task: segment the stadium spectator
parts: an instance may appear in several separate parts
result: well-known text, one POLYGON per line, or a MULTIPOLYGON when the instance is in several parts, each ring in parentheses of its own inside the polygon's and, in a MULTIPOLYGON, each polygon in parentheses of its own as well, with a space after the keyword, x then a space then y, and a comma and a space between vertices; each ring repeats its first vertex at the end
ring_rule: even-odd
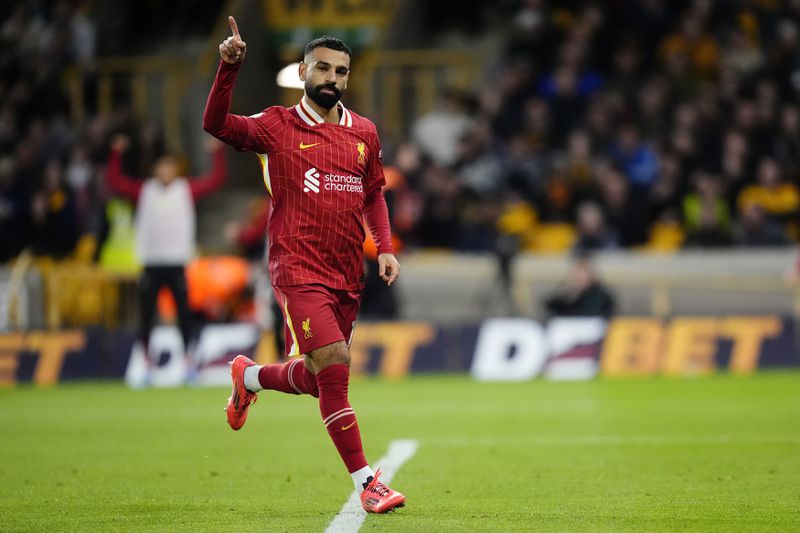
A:
MULTIPOLYGON (((539 91, 542 96, 546 98, 553 118, 550 130, 551 141, 556 147, 564 144, 568 132, 578 126, 584 111, 586 98, 593 92, 600 83, 593 74, 587 75, 591 79, 586 79, 577 70, 577 66, 572 64, 558 66, 556 71, 546 77, 540 82, 539 91)), ((570 52, 566 55, 576 54, 580 52, 570 52)), ((573 45, 573 49, 578 47, 573 45)))
POLYGON ((606 165, 599 169, 597 178, 599 187, 598 198, 604 209, 606 219, 610 226, 617 230, 619 244, 624 247, 630 247, 640 245, 647 241, 648 233, 648 223, 651 210, 647 194, 634 188, 622 173, 612 165, 606 165))
MULTIPOLYGON (((497 74, 497 79, 492 81, 491 90, 496 94, 493 98, 484 91, 480 103, 480 108, 485 118, 491 117, 493 131, 499 139, 505 139, 518 132, 521 128, 526 129, 529 125, 525 122, 539 121, 531 125, 542 129, 531 134, 549 134, 551 125, 548 115, 541 112, 548 111, 547 102, 542 98, 535 98, 535 81, 533 65, 528 61, 521 58, 516 58, 507 65, 502 65, 497 74)), ((538 145, 534 149, 542 149, 546 146, 538 145)))
POLYGON ((694 184, 694 191, 684 197, 683 208, 684 221, 687 231, 686 246, 713 247, 723 246, 731 244, 730 212, 727 204, 721 195, 719 178, 715 176, 699 170, 691 177, 694 184))
POLYGON ((491 127, 488 121, 482 121, 477 124, 460 140, 458 148, 458 155, 455 168, 460 182, 465 190, 480 196, 495 194, 505 186, 502 180, 504 173, 504 159, 499 151, 493 148, 492 143, 491 127))
POLYGON ((641 66, 641 55, 635 41, 625 41, 613 51, 613 63, 612 68, 607 85, 608 90, 621 93, 626 101, 634 101, 638 96, 641 86, 640 72, 641 66))
POLYGON ((645 138, 660 139, 665 138, 668 130, 667 112, 668 100, 668 93, 663 79, 657 74, 648 79, 640 86, 635 100, 637 105, 636 110, 637 122, 639 129, 645 138))
POLYGON ((571 187, 580 193, 579 195, 584 195, 591 185, 593 176, 592 174, 594 162, 593 157, 593 148, 591 138, 585 130, 577 129, 571 132, 567 139, 566 146, 566 151, 564 156, 567 176, 568 181, 571 187))
POLYGON ((15 178, 15 160, 9 155, 0 160, 0 236, 0 262, 4 262, 13 258, 23 250, 29 243, 29 219, 30 202, 28 190, 15 178))
POLYGON ((434 163, 441 166, 449 166, 454 164, 458 157, 458 148, 460 140, 469 129, 472 121, 467 115, 464 109, 461 95, 454 90, 448 89, 441 92, 435 108, 418 118, 412 128, 414 140, 434 163))
POLYGON ((741 191, 747 184, 752 172, 751 155, 745 136, 739 130, 731 129, 724 133, 722 141, 722 148, 720 159, 714 162, 713 166, 720 169, 720 174, 727 188, 727 197, 729 205, 735 206, 741 191))
MULTIPOLYGON (((551 146, 552 130, 552 118, 550 110, 545 100, 538 98, 529 98, 523 102, 523 109, 522 122, 520 126, 520 130, 522 135, 533 151, 538 154, 545 152, 551 146)), ((500 135, 500 131, 495 132, 500 135)))
POLYGON ((656 154, 646 143, 641 140, 640 135, 635 125, 631 124, 624 124, 617 131, 617 142, 612 151, 616 163, 623 169, 631 184, 639 188, 649 188, 657 178, 659 171, 659 163, 656 154))
POLYGON ((422 188, 421 192, 422 214, 416 225, 415 232, 418 244, 425 247, 449 248, 460 238, 461 224, 459 209, 459 203, 461 196, 461 185, 456 175, 451 171, 441 167, 429 166, 423 175, 422 188))
POLYGON ((533 203, 537 201, 542 195, 547 174, 549 162, 548 158, 537 152, 523 135, 517 134, 509 138, 505 160, 503 164, 503 174, 500 180, 505 186, 498 192, 514 191, 533 203))
POLYGON ((757 184, 746 187, 739 196, 739 206, 742 211, 751 204, 759 205, 767 215, 784 224, 790 223, 795 224, 797 216, 800 212, 800 191, 795 184, 784 181, 780 168, 775 159, 768 157, 760 159, 757 171, 757 184))
POLYGON ((122 157, 131 143, 125 135, 119 135, 113 138, 107 171, 107 178, 111 189, 137 203, 136 218, 136 246, 139 259, 144 267, 139 281, 140 313, 138 337, 144 349, 148 350, 151 331, 155 317, 155 307, 159 291, 164 286, 168 287, 176 302, 179 325, 185 348, 189 352, 192 332, 191 316, 189 311, 185 267, 195 252, 195 203, 221 187, 226 177, 226 155, 221 143, 210 139, 206 147, 212 154, 212 169, 208 175, 195 179, 184 178, 180 174, 178 162, 174 156, 166 155, 158 159, 153 170, 153 177, 143 180, 127 176, 122 170, 122 157))
POLYGON ((683 171, 680 160, 673 152, 665 152, 660 156, 661 162, 661 172, 657 180, 650 189, 648 198, 651 209, 651 215, 653 220, 660 220, 668 211, 671 215, 680 211, 683 175, 683 171))
POLYGON ((706 32, 704 27, 707 21, 708 9, 709 2, 695 2, 688 12, 684 14, 680 29, 666 38, 661 45, 661 54, 667 63, 679 60, 687 60, 693 72, 703 76, 707 76, 713 73, 718 66, 720 51, 715 38, 706 32))
POLYGON ((740 28, 735 28, 731 30, 727 43, 722 52, 721 59, 721 64, 722 68, 730 69, 741 75, 748 76, 754 74, 763 66, 765 59, 763 52, 758 45, 757 40, 749 35, 740 28))
POLYGON ((766 215, 762 206, 756 203, 751 203, 744 206, 741 211, 741 218, 734 229, 733 236, 734 243, 743 247, 758 247, 785 246, 790 242, 782 225, 766 215))
POLYGON ((571 185, 567 166, 564 160, 551 162, 551 169, 544 186, 544 197, 540 203, 541 216, 543 220, 554 222, 561 222, 570 220, 575 202, 574 191, 571 185))
POLYGON ((51 256, 57 258, 63 258, 71 252, 79 237, 78 217, 73 194, 65 182, 63 167, 58 159, 51 159, 45 167, 42 187, 34 193, 31 203, 32 239, 33 251, 38 254, 51 256))
POLYGON ((617 239, 614 231, 607 227, 602 210, 595 202, 585 202, 578 207, 577 214, 577 240, 574 247, 576 251, 583 252, 589 252, 612 249, 617 246, 617 239))
POLYGON ((89 219, 95 200, 96 184, 94 179, 95 175, 93 166, 90 160, 87 146, 82 143, 75 143, 70 150, 70 157, 65 169, 66 181, 74 195, 81 228, 89 228, 93 222, 89 219))
POLYGON ((588 255, 582 254, 577 257, 570 268, 563 286, 556 293, 545 300, 544 304, 550 316, 596 316, 608 318, 613 314, 615 304, 613 295, 606 289, 598 279, 588 255))

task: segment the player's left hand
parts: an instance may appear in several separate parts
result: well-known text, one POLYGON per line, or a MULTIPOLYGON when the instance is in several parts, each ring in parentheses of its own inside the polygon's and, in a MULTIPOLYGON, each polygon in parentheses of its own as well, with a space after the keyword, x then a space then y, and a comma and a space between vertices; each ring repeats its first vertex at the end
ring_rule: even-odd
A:
POLYGON ((389 253, 383 253, 378 256, 379 276, 386 282, 388 286, 392 286, 398 277, 400 269, 400 265, 395 256, 389 253))

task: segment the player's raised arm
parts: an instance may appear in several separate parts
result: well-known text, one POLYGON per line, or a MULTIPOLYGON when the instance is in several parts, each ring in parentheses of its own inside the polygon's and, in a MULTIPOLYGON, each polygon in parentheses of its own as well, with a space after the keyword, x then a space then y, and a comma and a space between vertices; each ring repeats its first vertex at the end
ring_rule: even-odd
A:
POLYGON ((252 136, 248 134, 254 127, 253 118, 230 114, 233 87, 236 76, 246 53, 246 44, 242 39, 235 20, 232 16, 228 18, 232 35, 225 39, 219 46, 221 61, 212 87, 207 102, 203 118, 203 129, 220 140, 233 146, 238 150, 252 150, 256 147, 251 146, 252 136))

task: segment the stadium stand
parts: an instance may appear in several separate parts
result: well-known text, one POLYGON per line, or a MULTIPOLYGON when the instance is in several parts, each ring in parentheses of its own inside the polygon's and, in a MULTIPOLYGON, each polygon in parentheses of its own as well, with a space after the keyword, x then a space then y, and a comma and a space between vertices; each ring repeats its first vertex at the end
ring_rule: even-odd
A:
MULTIPOLYGON (((391 22, 383 48, 360 47, 353 73, 370 82, 350 96, 354 107, 379 119, 389 166, 403 185, 390 199, 394 228, 406 251, 497 252, 498 243, 516 242, 519 252, 560 255, 576 251, 630 250, 669 253, 685 248, 786 247, 800 239, 800 55, 800 5, 766 0, 725 2, 691 1, 571 2, 551 4, 534 0, 511 0, 503 2, 404 2, 391 22)), ((130 209, 111 196, 103 173, 111 134, 122 131, 132 136, 134 156, 124 162, 131 175, 141 175, 166 148, 182 151, 186 168, 198 165, 191 155, 199 142, 176 129, 186 118, 166 113, 161 124, 146 116, 143 80, 153 72, 193 73, 183 62, 177 67, 162 52, 187 38, 211 42, 220 13, 236 2, 178 2, 170 10, 192 10, 199 23, 172 26, 167 36, 140 23, 152 5, 111 25, 110 6, 121 3, 24 1, 0 8, 0 260, 10 268, 25 250, 48 280, 36 294, 51 294, 56 279, 64 288, 49 308, 47 324, 116 322, 135 313, 109 313, 130 290, 135 263, 130 256, 130 209), (124 69, 131 88, 110 94, 111 83, 124 69), (67 303, 71 293, 93 295, 73 310, 67 303), (146 54, 120 63, 120 52, 146 54), (101 281, 81 285, 87 275, 101 281)), ((235 252, 220 229, 200 233, 201 243, 217 242, 205 250, 235 252)), ((166 82, 165 96, 179 101, 184 81, 166 82)), ((225 193, 251 199, 261 193, 256 179, 248 190, 225 193)), ((232 218, 220 208, 207 210, 203 217, 232 218)))
POLYGON ((481 233, 493 231, 496 217, 475 218, 475 205, 494 212, 502 222, 508 212, 520 213, 520 201, 533 212, 531 226, 517 229, 523 249, 535 252, 561 252, 587 245, 587 239, 568 239, 557 224, 581 225, 581 213, 591 211, 592 223, 604 228, 604 235, 593 245, 602 248, 646 248, 663 251, 692 247, 784 245, 797 239, 800 120, 798 101, 800 70, 797 53, 800 10, 793 2, 615 2, 609 3, 520 1, 489 6, 466 3, 457 19, 445 6, 428 7, 428 32, 448 35, 444 40, 474 43, 478 54, 487 38, 501 54, 484 63, 484 81, 466 92, 443 91, 436 110, 418 118, 411 130, 425 157, 409 175, 422 207, 410 243, 429 244, 429 216, 448 228, 446 239, 457 249, 485 248, 490 242, 481 233), (446 213, 454 203, 462 207, 457 213, 446 213))

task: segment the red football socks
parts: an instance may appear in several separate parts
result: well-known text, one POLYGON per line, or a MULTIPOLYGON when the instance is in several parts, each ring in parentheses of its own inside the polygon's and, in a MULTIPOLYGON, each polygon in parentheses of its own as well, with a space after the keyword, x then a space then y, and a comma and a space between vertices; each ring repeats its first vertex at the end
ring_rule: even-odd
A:
POLYGON ((349 472, 353 473, 368 465, 364 455, 359 429, 354 412, 348 401, 349 367, 344 364, 334 364, 318 372, 316 378, 319 394, 320 411, 326 428, 349 472))
POLYGON ((259 382, 264 389, 275 390, 291 394, 309 394, 315 397, 319 397, 319 393, 315 376, 307 370, 302 359, 294 359, 286 363, 280 364, 265 365, 258 370, 258 378, 259 382))

